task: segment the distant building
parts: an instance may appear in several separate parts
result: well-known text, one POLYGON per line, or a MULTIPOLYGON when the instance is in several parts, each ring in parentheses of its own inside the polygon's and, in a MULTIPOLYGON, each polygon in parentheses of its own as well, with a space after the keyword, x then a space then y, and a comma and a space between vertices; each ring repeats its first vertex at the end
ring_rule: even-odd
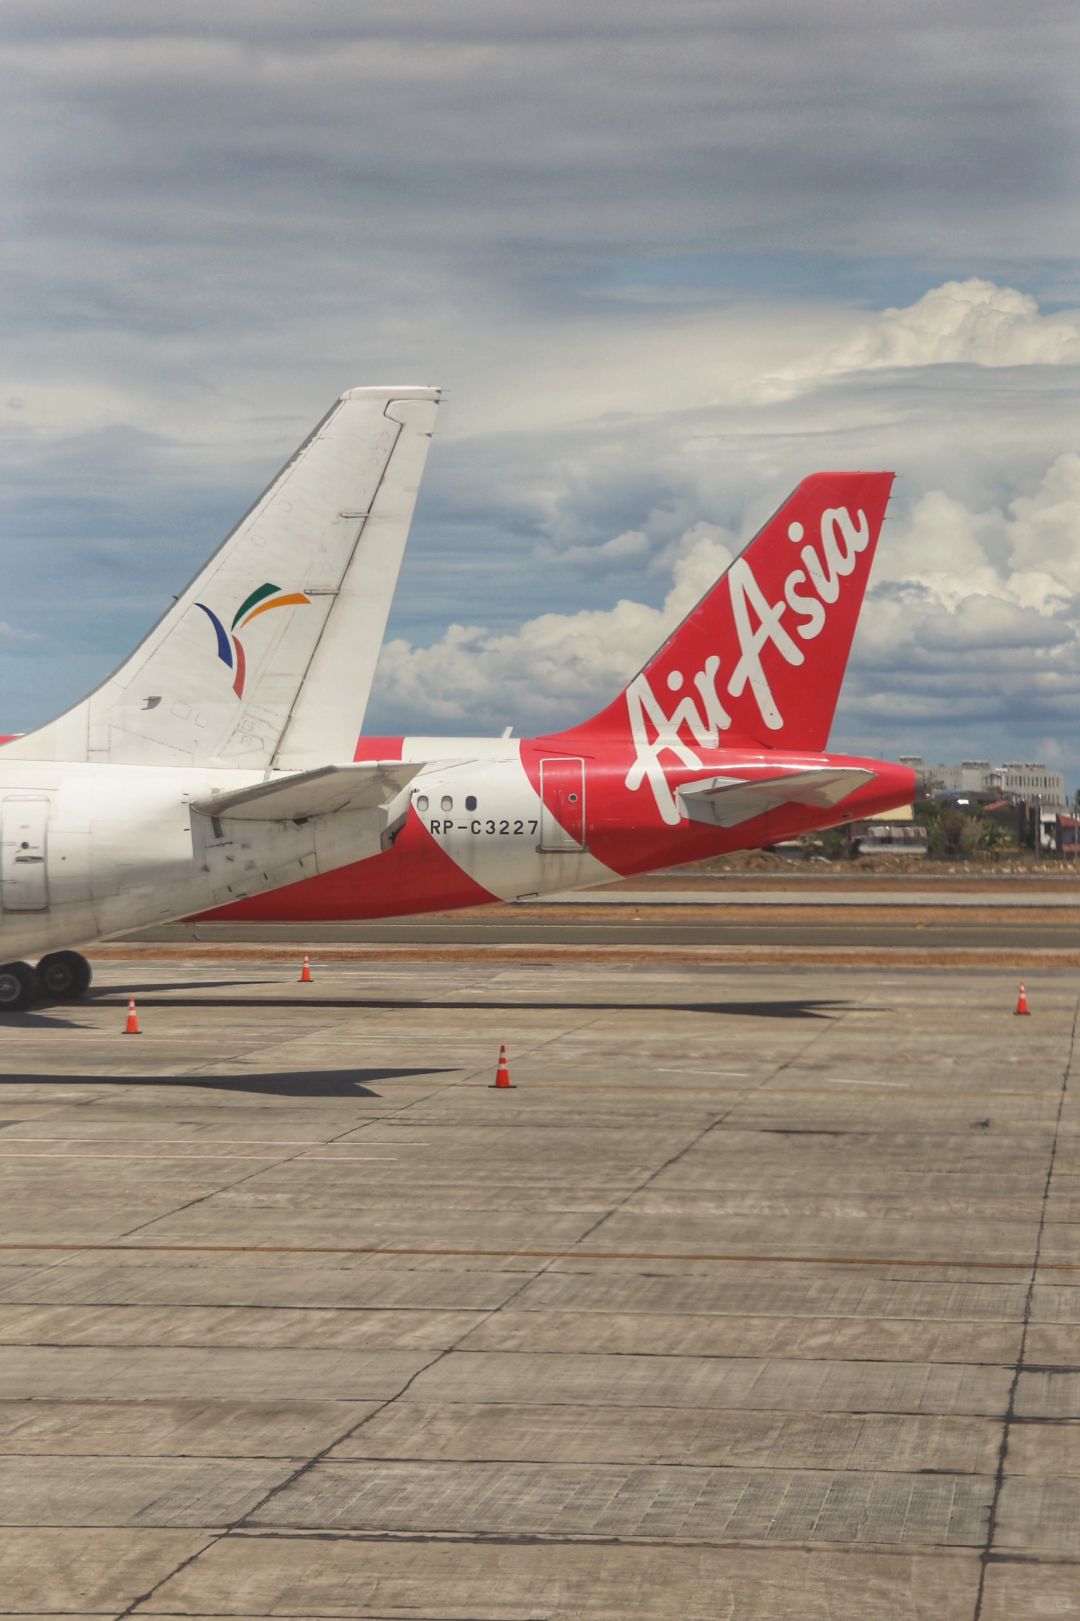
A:
POLYGON ((934 786, 948 791, 960 793, 981 793, 987 788, 992 769, 991 762, 984 760, 965 760, 956 765, 941 764, 931 768, 935 780, 934 786))
POLYGON ((909 821, 902 821, 878 817, 849 824, 849 850, 852 855, 860 856, 871 855, 916 856, 925 857, 928 853, 928 831, 925 826, 909 821))
POLYGON ((1058 826, 1058 850, 1061 855, 1074 859, 1080 855, 1080 821, 1077 817, 1059 813, 1057 818, 1058 826))
POLYGON ((1043 762, 1007 762, 995 767, 990 761, 969 759, 956 763, 927 764, 920 756, 902 756, 900 762, 911 767, 915 773, 918 789, 925 793, 943 792, 957 794, 991 795, 1015 802, 1031 802, 1064 807, 1066 803, 1064 773, 1047 767, 1043 762))
POLYGON ((1047 804, 1064 806, 1066 802, 1063 772, 1049 770, 1044 764, 1035 762, 1026 763, 1008 762, 991 772, 987 786, 999 790, 1004 797, 1016 800, 1033 800, 1047 804))

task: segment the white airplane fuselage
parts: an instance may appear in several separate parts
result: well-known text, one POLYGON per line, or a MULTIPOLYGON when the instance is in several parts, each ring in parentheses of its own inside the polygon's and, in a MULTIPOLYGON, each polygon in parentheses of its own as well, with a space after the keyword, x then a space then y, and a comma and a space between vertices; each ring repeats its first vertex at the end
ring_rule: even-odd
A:
POLYGON ((198 814, 192 804, 262 784, 266 773, 228 770, 5 761, 0 749, 0 962, 125 932, 329 871, 364 853, 378 854, 383 838, 409 805, 407 789, 377 813, 344 810, 308 818, 252 820, 198 814))
MULTIPOLYGON (((912 796, 911 772, 890 763, 843 756, 736 750, 700 751, 697 765, 668 764, 663 778, 673 802, 687 787, 719 780, 752 789, 780 778, 847 773, 852 783, 835 805, 783 803, 714 827, 682 816, 668 826, 653 790, 627 789, 626 755, 618 740, 580 757, 547 740, 381 738, 362 742, 358 751, 376 756, 358 769, 390 769, 402 759, 426 757, 427 765, 376 813, 344 809, 323 814, 246 820, 203 813, 194 807, 264 783, 264 772, 6 762, 0 748, 0 962, 216 910, 223 920, 313 921, 382 916, 516 899, 595 885, 655 868, 758 845, 902 804, 912 796)), ((300 774, 281 773, 270 780, 282 786, 300 774)))

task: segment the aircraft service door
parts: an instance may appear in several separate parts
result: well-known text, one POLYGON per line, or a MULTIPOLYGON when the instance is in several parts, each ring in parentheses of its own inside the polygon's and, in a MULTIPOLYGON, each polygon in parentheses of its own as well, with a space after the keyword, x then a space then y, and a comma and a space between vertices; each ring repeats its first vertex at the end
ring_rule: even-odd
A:
POLYGON ((540 782, 542 804, 540 850, 545 851, 580 851, 585 848, 586 836, 585 807, 585 775, 583 759, 562 757, 540 760, 540 782))
POLYGON ((49 799, 45 796, 5 796, 0 813, 0 905, 5 912, 46 910, 48 906, 46 846, 49 799))

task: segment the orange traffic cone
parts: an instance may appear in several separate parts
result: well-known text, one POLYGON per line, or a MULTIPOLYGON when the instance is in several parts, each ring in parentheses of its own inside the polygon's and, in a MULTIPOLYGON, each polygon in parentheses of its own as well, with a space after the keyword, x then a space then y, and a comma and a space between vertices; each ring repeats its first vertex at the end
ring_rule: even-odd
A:
POLYGON ((497 1089, 514 1089, 511 1082, 509 1071, 505 1044, 500 1044, 499 1056, 495 1081, 492 1086, 497 1089))
POLYGON ((1025 986, 1022 981, 1019 987, 1019 991, 1017 1003, 1015 1010, 1015 1015, 1030 1015, 1030 1010, 1027 999, 1025 986))
POLYGON ((127 1034, 141 1034, 134 997, 129 998, 127 1018, 124 1033, 127 1034))
POLYGON ((305 953, 304 957, 302 970, 299 981, 300 983, 305 984, 314 982, 310 967, 309 955, 305 953))

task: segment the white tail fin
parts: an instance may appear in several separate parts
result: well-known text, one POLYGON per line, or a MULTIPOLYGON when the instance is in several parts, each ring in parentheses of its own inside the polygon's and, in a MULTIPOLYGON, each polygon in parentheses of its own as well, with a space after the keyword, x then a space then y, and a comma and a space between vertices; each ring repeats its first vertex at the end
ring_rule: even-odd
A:
POLYGON ((367 388, 344 394, 127 662, 86 700, 54 721, 5 745, 3 757, 105 763, 300 768, 352 759, 387 621, 440 395, 427 388, 367 388))

